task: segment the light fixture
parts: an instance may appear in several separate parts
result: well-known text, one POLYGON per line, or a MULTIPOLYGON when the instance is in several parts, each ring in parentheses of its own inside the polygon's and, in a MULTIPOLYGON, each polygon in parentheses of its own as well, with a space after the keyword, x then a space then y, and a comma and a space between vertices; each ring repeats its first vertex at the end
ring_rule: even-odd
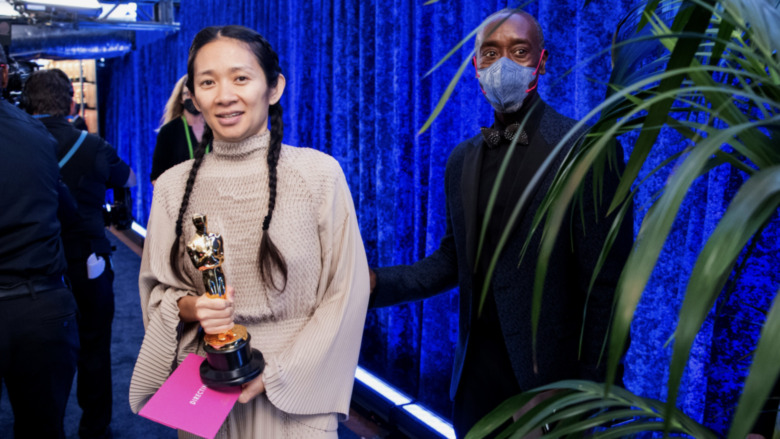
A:
POLYGON ((383 397, 404 410, 419 422, 425 425, 445 438, 450 439, 455 439, 455 433, 451 424, 442 418, 418 403, 414 403, 412 399, 385 382, 359 366, 356 371, 355 378, 362 383, 370 388, 383 397))
POLYGON ((103 10, 102 5, 96 0, 15 0, 13 5, 21 12, 31 14, 45 14, 49 15, 62 14, 74 14, 82 16, 99 17, 103 10))
POLYGON ((143 237, 146 238, 146 229, 137 223, 138 222, 133 221, 131 227, 131 229, 143 237))
POLYGON ((408 404, 403 406, 403 409, 444 437, 448 439, 457 439, 454 430, 451 424, 431 411, 419 404, 408 404))
POLYGON ((137 3, 133 2, 127 2, 123 3, 118 3, 111 5, 102 5, 102 11, 101 18, 104 19, 135 22, 137 21, 138 13, 137 3))
POLYGON ((35 6, 57 6, 80 9, 93 9, 102 8, 102 5, 96 0, 16 0, 16 3, 25 4, 35 6))
POLYGON ((5 17, 16 18, 21 15, 14 9, 12 4, 0 1, 0 17, 5 17))
POLYGON ((391 386, 364 369, 358 366, 355 374, 355 378, 378 393, 386 399, 390 401, 395 405, 401 405, 411 403, 412 399, 391 386))

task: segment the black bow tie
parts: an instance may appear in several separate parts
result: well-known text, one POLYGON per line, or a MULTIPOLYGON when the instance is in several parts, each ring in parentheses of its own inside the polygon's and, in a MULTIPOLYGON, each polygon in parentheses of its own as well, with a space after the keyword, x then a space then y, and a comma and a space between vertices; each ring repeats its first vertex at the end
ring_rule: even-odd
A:
POLYGON ((521 124, 517 123, 513 123, 503 130, 482 127, 481 132, 486 144, 490 148, 495 148, 503 143, 510 144, 516 135, 519 135, 518 143, 522 145, 528 145, 529 143, 527 133, 523 130, 519 130, 521 124))

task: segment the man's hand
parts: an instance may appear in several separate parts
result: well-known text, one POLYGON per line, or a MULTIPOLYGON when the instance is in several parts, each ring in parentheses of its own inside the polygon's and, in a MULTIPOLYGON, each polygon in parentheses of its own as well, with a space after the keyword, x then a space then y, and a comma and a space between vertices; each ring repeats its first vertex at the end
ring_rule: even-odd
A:
POLYGON ((376 285, 376 275, 374 271, 370 268, 369 267, 370 287, 370 292, 372 293, 376 285))
POLYGON ((263 379, 261 375, 249 382, 242 385, 242 391, 239 397, 238 402, 242 403, 246 403, 253 399, 257 396, 265 391, 265 387, 263 379))

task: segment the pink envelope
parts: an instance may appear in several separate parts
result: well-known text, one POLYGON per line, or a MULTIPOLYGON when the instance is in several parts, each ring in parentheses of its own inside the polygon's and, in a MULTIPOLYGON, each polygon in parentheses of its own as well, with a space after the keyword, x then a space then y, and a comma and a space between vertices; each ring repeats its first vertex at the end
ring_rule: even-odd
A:
POLYGON ((151 420, 173 428, 180 429, 209 439, 213 439, 240 395, 241 390, 240 386, 222 389, 214 389, 206 387, 200 379, 199 370, 204 358, 194 354, 189 354, 138 414, 151 420))

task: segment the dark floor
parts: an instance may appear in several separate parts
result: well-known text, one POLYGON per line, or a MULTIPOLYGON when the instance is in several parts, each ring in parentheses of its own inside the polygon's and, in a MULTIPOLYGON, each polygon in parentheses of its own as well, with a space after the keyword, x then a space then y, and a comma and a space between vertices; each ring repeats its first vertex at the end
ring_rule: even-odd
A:
MULTIPOLYGON (((143 336, 143 327, 137 285, 137 281, 140 264, 140 258, 109 233, 109 237, 117 248, 113 258, 116 275, 114 284, 116 307, 112 338, 112 366, 114 386, 112 429, 114 438, 177 438, 176 431, 134 414, 130 411, 128 401, 128 389, 132 371, 143 336)), ((65 431, 68 438, 77 438, 78 422, 81 412, 76 402, 74 382, 65 418, 65 431)), ((0 403, 0 438, 12 438, 12 430, 13 416, 4 386, 0 403)), ((339 438, 358 438, 353 433, 344 427, 339 428, 339 438)))

